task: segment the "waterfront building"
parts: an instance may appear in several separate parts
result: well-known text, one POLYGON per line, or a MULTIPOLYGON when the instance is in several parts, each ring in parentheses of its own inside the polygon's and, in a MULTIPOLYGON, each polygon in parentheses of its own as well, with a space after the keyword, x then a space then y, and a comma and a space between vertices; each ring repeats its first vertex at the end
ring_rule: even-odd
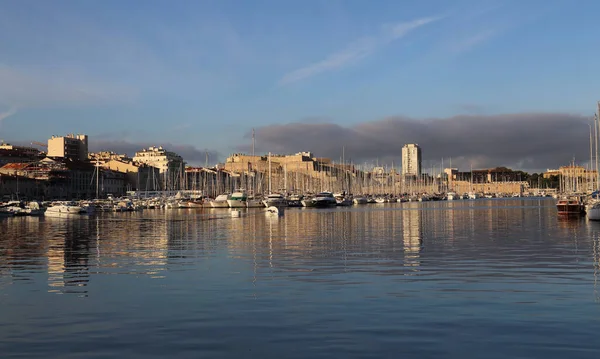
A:
POLYGON ((83 134, 69 134, 66 136, 52 136, 48 141, 48 152, 47 156, 53 158, 63 158, 78 161, 88 161, 88 136, 83 134))
POLYGON ((585 167, 572 164, 567 166, 562 166, 557 170, 548 169, 543 175, 543 178, 549 179, 555 176, 559 177, 560 190, 566 192, 578 192, 593 191, 597 189, 598 173, 596 170, 590 170, 585 167))
POLYGON ((46 181, 24 177, 23 176, 3 174, 0 173, 0 201, 16 200, 21 199, 39 199, 43 198, 46 181))
POLYGON ((269 154, 271 155, 249 155, 238 153, 232 155, 227 158, 225 164, 224 169, 237 173, 253 171, 265 172, 269 170, 269 160, 271 164, 271 170, 275 172, 282 171, 285 167, 289 170, 299 172, 312 172, 319 168, 330 159, 318 159, 313 157, 312 153, 308 152, 299 152, 292 155, 269 154))
POLYGON ((182 157, 174 152, 168 151, 161 147, 152 146, 147 149, 137 152, 133 158, 133 162, 137 164, 145 164, 159 169, 161 188, 164 190, 177 190, 182 189, 183 185, 185 164, 182 157))
POLYGON ((160 170, 158 168, 141 163, 135 163, 132 161, 125 161, 116 159, 112 159, 101 164, 102 168, 123 174, 126 188, 130 191, 158 191, 162 189, 160 170))
POLYGON ((402 149, 402 176, 412 176, 419 177, 421 176, 422 160, 421 148, 416 144, 405 144, 402 149))
POLYGON ((0 143, 0 167, 8 163, 12 163, 33 162, 42 158, 43 154, 35 148, 23 146, 17 146, 6 143, 0 143))
POLYGON ((498 167, 487 169, 476 169, 466 172, 461 172, 456 168, 448 168, 444 169, 445 179, 447 182, 447 189, 461 194, 470 192, 483 193, 501 193, 512 194, 516 193, 521 194, 528 191, 529 185, 522 171, 517 171, 504 167, 498 167))
MULTIPOLYGON (((126 192, 126 181, 125 174, 115 171, 105 169, 101 169, 98 177, 99 181, 98 186, 98 197, 104 197, 109 195, 116 196, 123 196, 126 192)), ((92 179, 94 186, 96 178, 92 179)))
MULTIPOLYGON (((25 178, 35 180, 37 194, 36 199, 80 199, 91 198, 95 193, 94 166, 88 162, 65 160, 67 159, 57 159, 45 158, 36 162, 22 163, 11 163, 0 167, 0 175, 5 176, 10 176, 21 179, 25 178)), ((15 191, 13 189, 3 191, 15 191)))
POLYGON ((184 162, 181 156, 174 152, 168 151, 161 147, 152 146, 147 149, 137 152, 133 158, 133 162, 141 164, 146 164, 150 166, 158 168, 161 174, 165 173, 168 171, 183 171, 184 162))
POLYGON ((0 150, 17 151, 18 151, 25 155, 32 156, 38 156, 40 153, 40 151, 33 147, 23 146, 14 145, 7 143, 2 142, 1 144, 0 142, 0 150))
POLYGON ((130 162, 134 160, 125 154, 120 154, 110 151, 102 151, 98 152, 90 152, 88 156, 89 160, 94 163, 103 164, 109 161, 114 160, 125 162, 130 162))

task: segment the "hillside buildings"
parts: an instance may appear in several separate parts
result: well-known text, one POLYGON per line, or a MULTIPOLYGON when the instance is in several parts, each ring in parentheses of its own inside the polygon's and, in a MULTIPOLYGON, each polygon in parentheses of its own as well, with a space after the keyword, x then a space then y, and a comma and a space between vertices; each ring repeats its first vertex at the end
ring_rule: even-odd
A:
POLYGON ((160 188, 166 190, 174 190, 183 188, 185 164, 182 157, 175 152, 167 151, 161 145, 160 147, 152 146, 147 149, 137 152, 133 158, 133 162, 138 165, 145 165, 157 168, 159 171, 160 177, 159 181, 161 184, 160 188))
POLYGON ((147 165, 158 168, 161 174, 170 171, 181 171, 184 165, 183 158, 175 152, 171 152, 166 150, 161 147, 152 146, 147 149, 137 152, 133 158, 134 162, 147 165))
POLYGON ((98 152, 90 152, 88 156, 89 160, 94 163, 103 164, 107 162, 112 160, 116 160, 124 162, 131 162, 133 158, 131 158, 125 154, 120 154, 110 151, 102 151, 98 152))
POLYGON ((48 152, 47 156, 53 158, 63 158, 78 161, 88 161, 88 136, 81 134, 69 134, 66 136, 52 136, 48 141, 48 152))
POLYGON ((468 172, 461 172, 456 168, 445 168, 444 173, 447 183, 447 187, 449 191, 453 191, 460 194, 472 192, 481 193, 503 193, 512 194, 516 193, 521 194, 528 191, 529 183, 525 180, 523 171, 517 171, 504 167, 495 167, 497 168, 472 170, 468 172))
POLYGON ((416 144, 405 144, 402 149, 402 176, 411 176, 420 177, 421 175, 422 161, 421 148, 416 144))
POLYGON ((160 170, 158 168, 150 166, 146 164, 135 164, 132 160, 120 159, 113 159, 103 162, 100 166, 105 170, 109 170, 124 175, 125 185, 127 191, 158 191, 162 189, 160 170))
POLYGON ((585 167, 572 164, 567 166, 562 166, 557 169, 549 169, 543 174, 543 178, 548 179, 555 177, 559 177, 559 187, 561 191, 570 192, 575 192, 592 191, 598 189, 598 172, 595 170, 590 170, 585 167))
POLYGON ((0 166, 4 165, 8 163, 21 163, 32 162, 43 158, 43 154, 35 148, 23 146, 17 146, 2 142, 0 145, 0 166))

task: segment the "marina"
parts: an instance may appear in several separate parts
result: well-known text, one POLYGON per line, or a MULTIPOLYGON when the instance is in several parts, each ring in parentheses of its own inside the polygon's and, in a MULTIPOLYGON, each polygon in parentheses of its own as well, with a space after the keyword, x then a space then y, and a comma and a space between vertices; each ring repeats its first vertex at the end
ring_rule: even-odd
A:
POLYGON ((600 357, 600 92, 594 73, 600 53, 597 43, 599 2, 461 1, 215 1, 133 2, 64 0, 60 1, 4 1, 0 9, 2 56, 0 63, 0 359, 208 358, 213 359, 385 359, 389 358, 594 359, 600 357))

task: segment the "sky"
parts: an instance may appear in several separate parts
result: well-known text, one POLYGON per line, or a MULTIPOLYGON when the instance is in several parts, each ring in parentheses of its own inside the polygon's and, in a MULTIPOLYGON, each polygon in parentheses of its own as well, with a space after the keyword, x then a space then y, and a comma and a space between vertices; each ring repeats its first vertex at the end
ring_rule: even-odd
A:
POLYGON ((76 1, 0 0, 0 139, 15 143, 45 142, 52 134, 87 133, 91 149, 131 153, 149 145, 160 145, 181 153, 190 164, 204 164, 207 152, 211 162, 221 161, 231 153, 250 151, 251 133, 255 128, 257 152, 292 153, 311 150, 316 156, 349 159, 356 163, 399 163, 403 143, 420 143, 426 167, 453 161, 453 166, 507 166, 535 171, 589 160, 589 124, 600 99, 600 85, 596 71, 600 50, 599 2, 594 0, 562 1, 510 0, 347 1, 335 0, 287 1, 132 0, 76 1))

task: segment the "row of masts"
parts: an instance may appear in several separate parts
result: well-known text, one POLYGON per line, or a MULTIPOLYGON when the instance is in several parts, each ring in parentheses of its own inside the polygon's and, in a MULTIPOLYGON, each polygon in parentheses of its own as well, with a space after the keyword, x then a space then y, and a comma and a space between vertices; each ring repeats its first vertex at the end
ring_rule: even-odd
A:
POLYGON ((576 163, 574 158, 565 171, 561 174, 559 184, 559 192, 564 193, 589 193, 600 189, 599 157, 600 127, 600 100, 597 103, 597 111, 591 119, 593 121, 589 125, 589 161, 586 168, 587 172, 585 176, 581 176, 577 171, 576 163))

